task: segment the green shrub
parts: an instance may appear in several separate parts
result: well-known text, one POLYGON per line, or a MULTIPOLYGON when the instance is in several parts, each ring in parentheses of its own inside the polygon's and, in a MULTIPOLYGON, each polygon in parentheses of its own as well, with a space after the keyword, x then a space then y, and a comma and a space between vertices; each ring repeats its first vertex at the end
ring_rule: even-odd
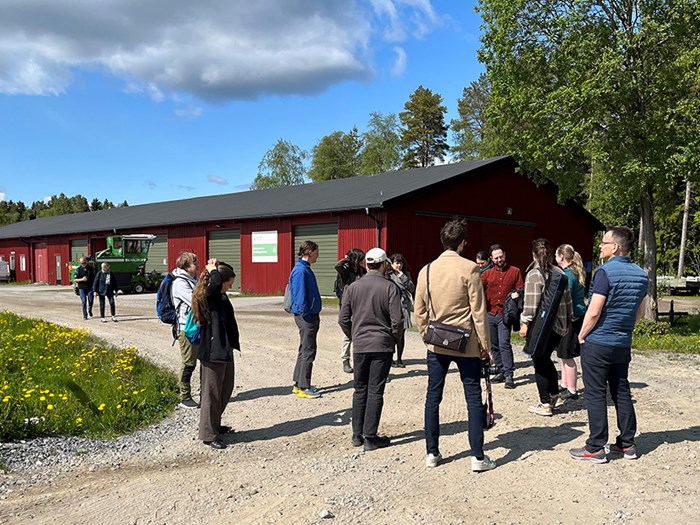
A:
POLYGON ((634 329, 633 336, 646 336, 648 337, 666 335, 671 332, 671 328, 668 323, 661 321, 656 321, 644 319, 640 319, 637 323, 634 329))
POLYGON ((108 437, 129 432, 161 420, 172 412, 177 402, 177 382, 173 375, 152 365, 138 356, 136 347, 114 348, 92 338, 86 330, 73 330, 43 321, 23 318, 9 312, 1 312, 0 317, 0 440, 4 441, 50 435, 84 435, 94 437, 108 437))

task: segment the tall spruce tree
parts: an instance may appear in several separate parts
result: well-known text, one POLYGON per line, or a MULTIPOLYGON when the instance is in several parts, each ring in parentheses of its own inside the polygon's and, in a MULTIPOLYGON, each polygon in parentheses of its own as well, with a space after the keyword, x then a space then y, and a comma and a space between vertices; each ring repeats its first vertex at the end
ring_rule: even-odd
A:
POLYGON ((447 141, 447 132, 448 128, 445 122, 445 114, 447 109, 442 103, 442 96, 420 85, 410 96, 404 107, 405 111, 401 112, 399 116, 402 124, 401 145, 404 150, 402 164, 404 168, 425 167, 434 165, 437 160, 442 161, 449 148, 447 141))

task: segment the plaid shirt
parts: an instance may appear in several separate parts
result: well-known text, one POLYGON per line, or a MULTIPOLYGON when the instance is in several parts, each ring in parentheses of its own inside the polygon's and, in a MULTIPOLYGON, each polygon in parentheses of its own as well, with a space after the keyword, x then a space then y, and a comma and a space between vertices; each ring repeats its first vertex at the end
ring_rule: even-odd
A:
MULTIPOLYGON (((525 288, 524 307, 521 316, 521 322, 528 324, 532 321, 536 312, 546 282, 541 272, 539 265, 535 263, 531 270, 527 273, 525 281, 525 288)), ((571 296, 567 286, 565 290, 558 308, 557 317, 552 329, 556 333, 562 336, 566 334, 573 316, 573 310, 571 296)), ((551 270, 561 273, 565 273, 558 266, 552 266, 551 270)))

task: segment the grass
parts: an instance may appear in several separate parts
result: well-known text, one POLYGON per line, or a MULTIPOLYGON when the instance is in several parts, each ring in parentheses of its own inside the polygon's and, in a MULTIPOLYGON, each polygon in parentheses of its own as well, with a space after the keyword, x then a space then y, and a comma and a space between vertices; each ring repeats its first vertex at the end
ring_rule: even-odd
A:
POLYGON ((131 432, 159 421, 171 414, 178 400, 176 379, 172 374, 158 368, 139 357, 135 347, 112 348, 83 330, 73 330, 40 320, 23 318, 10 312, 0 312, 0 442, 42 436, 69 436, 110 437, 131 432))

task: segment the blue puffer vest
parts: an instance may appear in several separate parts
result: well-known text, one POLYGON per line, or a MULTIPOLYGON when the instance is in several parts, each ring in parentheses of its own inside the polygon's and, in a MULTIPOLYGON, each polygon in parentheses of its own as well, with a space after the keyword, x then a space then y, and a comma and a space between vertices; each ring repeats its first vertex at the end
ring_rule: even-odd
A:
POLYGON ((636 319, 636 313, 647 291, 648 279, 647 274, 627 256, 617 256, 612 258, 597 271, 605 271, 610 285, 609 293, 599 319, 594 329, 586 338, 586 342, 607 346, 623 348, 631 348, 632 334, 636 319))

